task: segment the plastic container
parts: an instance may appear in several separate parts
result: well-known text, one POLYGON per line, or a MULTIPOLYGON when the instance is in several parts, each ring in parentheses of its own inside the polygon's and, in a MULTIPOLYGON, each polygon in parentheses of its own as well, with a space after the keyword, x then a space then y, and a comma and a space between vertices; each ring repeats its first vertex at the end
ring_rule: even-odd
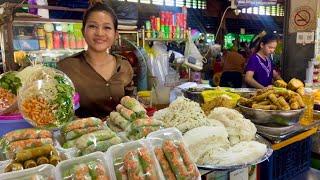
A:
POLYGON ((55 167, 53 165, 47 164, 43 164, 45 165, 42 165, 32 168, 19 171, 11 172, 0 174, 0 179, 3 180, 15 180, 19 179, 21 180, 40 179, 44 179, 51 180, 55 179, 55 175, 54 171, 55 167))
MULTIPOLYGON (((89 165, 89 167, 88 169, 92 168, 92 170, 87 171, 87 175, 91 176, 91 172, 95 172, 96 173, 101 172, 101 170, 99 171, 98 172, 96 168, 94 168, 96 166, 90 166, 92 165, 91 162, 96 162, 102 165, 104 169, 106 177, 109 179, 110 179, 110 167, 109 169, 107 162, 106 164, 106 159, 104 153, 100 152, 95 152, 81 157, 79 157, 64 161, 58 164, 55 170, 56 178, 58 180, 66 179, 66 173, 68 173, 70 175, 72 175, 72 172, 66 172, 69 171, 73 171, 73 167, 74 167, 77 165, 86 164, 84 165, 89 165)), ((85 174, 86 174, 85 170, 82 169, 82 173, 85 174)))
POLYGON ((284 180, 291 179, 300 174, 306 171, 310 168, 311 162, 311 151, 312 141, 311 136, 300 141, 296 142, 278 150, 275 150, 269 160, 264 162, 260 164, 260 180, 284 180))
MULTIPOLYGON (((191 160, 190 154, 185 145, 183 141, 183 137, 181 132, 178 129, 174 128, 169 128, 165 129, 150 133, 147 137, 147 139, 150 139, 151 147, 151 148, 154 153, 156 148, 160 148, 163 149, 163 144, 165 141, 166 140, 172 140, 175 145, 179 144, 177 143, 182 143, 182 144, 185 148, 188 151, 186 151, 189 156, 190 160, 191 160)), ((195 163, 193 163, 193 165, 196 171, 195 173, 199 174, 196 176, 195 179, 201 179, 201 176, 197 167, 195 163)), ((183 160, 184 164, 186 162, 184 158, 183 160)), ((168 158, 168 160, 167 163, 169 160, 168 158)), ((172 172, 174 172, 173 170, 172 172)))
POLYGON ((12 115, 0 116, 0 137, 1 137, 8 132, 18 129, 29 128, 33 126, 27 122, 22 116, 21 114, 14 114, 12 115))
POLYGON ((164 178, 159 164, 158 163, 154 154, 151 150, 150 147, 149 140, 144 139, 144 140, 135 141, 116 145, 109 148, 107 152, 106 151, 107 161, 108 165, 110 169, 111 179, 116 180, 117 180, 117 175, 122 176, 119 173, 122 169, 122 173, 125 173, 123 159, 126 154, 131 151, 133 152, 137 152, 143 148, 147 148, 147 151, 151 157, 151 159, 154 163, 154 165, 152 169, 156 176, 156 179, 163 180, 164 178), (117 170, 118 173, 116 173, 117 170))

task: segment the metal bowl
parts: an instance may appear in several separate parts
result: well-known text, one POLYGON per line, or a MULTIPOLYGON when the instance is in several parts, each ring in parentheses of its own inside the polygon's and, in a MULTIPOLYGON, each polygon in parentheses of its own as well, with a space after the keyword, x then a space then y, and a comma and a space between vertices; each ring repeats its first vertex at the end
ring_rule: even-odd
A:
POLYGON ((253 88, 233 88, 231 91, 231 92, 239 94, 241 97, 249 98, 250 97, 256 93, 257 89, 253 88))
POLYGON ((288 126, 295 125, 299 120, 303 114, 305 110, 305 108, 300 109, 296 110, 290 110, 286 111, 280 110, 263 110, 250 108, 243 106, 238 103, 238 105, 239 109, 244 116, 245 117, 255 123, 267 126, 288 126))

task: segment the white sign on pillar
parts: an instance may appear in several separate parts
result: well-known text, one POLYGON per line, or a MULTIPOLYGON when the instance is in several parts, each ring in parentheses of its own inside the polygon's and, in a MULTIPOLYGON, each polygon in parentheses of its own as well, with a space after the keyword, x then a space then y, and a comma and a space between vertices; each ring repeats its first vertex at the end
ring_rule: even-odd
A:
POLYGON ((317 26, 317 14, 316 16, 317 8, 317 0, 291 0, 291 4, 289 24, 289 33, 301 32, 310 31, 315 31, 317 26))

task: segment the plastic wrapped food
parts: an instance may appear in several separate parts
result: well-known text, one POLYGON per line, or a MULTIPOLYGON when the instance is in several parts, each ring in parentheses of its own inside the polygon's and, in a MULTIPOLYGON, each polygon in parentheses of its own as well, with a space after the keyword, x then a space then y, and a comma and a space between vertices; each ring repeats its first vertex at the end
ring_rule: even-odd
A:
POLYGON ((89 117, 89 118, 78 119, 70 122, 64 125, 61 129, 62 133, 66 133, 77 129, 81 129, 91 127, 98 127, 103 125, 103 121, 102 123, 101 119, 93 117, 89 117))
POLYGON ((17 171, 9 172, 0 174, 0 179, 3 180, 17 180, 15 179, 24 180, 54 180, 55 178, 54 170, 54 166, 53 166, 49 164, 43 164, 45 165, 38 166, 34 168, 17 171))
POLYGON ((44 145, 40 147, 33 148, 24 150, 17 153, 14 159, 15 161, 19 162, 23 162, 27 160, 34 159, 41 156, 45 156, 54 154, 56 155, 58 154, 54 147, 52 145, 48 144, 49 145, 44 145))
POLYGON ((25 129, 21 129, 12 131, 4 135, 4 139, 9 143, 20 140, 32 139, 45 138, 52 138, 52 134, 50 131, 41 129, 32 128, 29 128, 25 129))
POLYGON ((130 122, 124 118, 123 118, 119 112, 114 112, 114 111, 110 113, 110 122, 118 127, 123 130, 124 130, 129 126, 130 122))
POLYGON ((119 103, 116 107, 117 112, 118 112, 125 118, 130 121, 132 121, 136 119, 136 113, 120 104, 119 103))
POLYGON ((82 155, 88 154, 93 152, 98 151, 104 152, 108 150, 108 148, 112 146, 113 145, 119 144, 123 142, 122 141, 120 137, 116 136, 107 140, 101 141, 96 142, 96 143, 89 146, 82 151, 82 155))
POLYGON ((9 91, 10 90, 3 89, 5 88, 0 87, 0 115, 5 114, 9 114, 17 110, 17 105, 16 107, 17 100, 16 96, 9 91))
POLYGON ((183 142, 182 135, 180 131, 174 128, 168 128, 170 129, 165 129, 158 131, 149 134, 147 138, 151 140, 152 148, 161 167, 163 174, 166 179, 196 179, 200 178, 200 174, 195 163, 191 159, 190 154, 186 148, 183 142))
POLYGON ((74 87, 68 84, 64 81, 63 76, 55 76, 56 80, 51 79, 49 80, 39 80, 23 86, 19 94, 18 101, 19 109, 25 119, 33 125, 33 126, 38 127, 47 128, 51 129, 60 127, 72 119, 74 115, 73 104, 72 100, 74 92, 74 87))
POLYGON ((116 180, 133 179, 131 180, 146 179, 164 179, 159 166, 153 152, 149 149, 149 145, 147 140, 142 140, 116 145, 111 147, 107 152, 107 158, 108 156, 107 162, 110 168, 111 172, 111 178, 116 180))
POLYGON ((86 134, 82 136, 78 139, 77 139, 76 143, 76 147, 79 149, 84 149, 93 144, 94 144, 99 141, 107 140, 111 138, 116 136, 116 134, 112 131, 110 129, 107 129, 103 130, 97 131, 87 134, 86 134))
POLYGON ((144 118, 142 119, 138 119, 131 123, 127 129, 126 128, 127 136, 130 138, 128 139, 135 140, 140 139, 147 136, 150 133, 159 130, 161 127, 162 129, 162 122, 151 118, 144 118))
POLYGON ((70 180, 73 179, 83 179, 102 180, 106 180, 110 179, 109 170, 103 153, 99 152, 96 152, 91 154, 80 157, 75 158, 61 162, 57 167, 55 171, 56 174, 58 179, 70 180))

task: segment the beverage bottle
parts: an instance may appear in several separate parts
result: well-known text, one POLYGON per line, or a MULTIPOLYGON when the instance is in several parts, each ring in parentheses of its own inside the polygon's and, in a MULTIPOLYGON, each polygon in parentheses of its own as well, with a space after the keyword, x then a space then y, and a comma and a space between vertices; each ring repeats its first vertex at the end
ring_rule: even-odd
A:
POLYGON ((303 125, 310 125, 313 121, 313 111, 314 103, 313 90, 311 88, 307 87, 306 89, 305 87, 305 93, 303 97, 303 100, 305 104, 305 108, 306 108, 302 118, 300 120, 300 124, 303 125))

